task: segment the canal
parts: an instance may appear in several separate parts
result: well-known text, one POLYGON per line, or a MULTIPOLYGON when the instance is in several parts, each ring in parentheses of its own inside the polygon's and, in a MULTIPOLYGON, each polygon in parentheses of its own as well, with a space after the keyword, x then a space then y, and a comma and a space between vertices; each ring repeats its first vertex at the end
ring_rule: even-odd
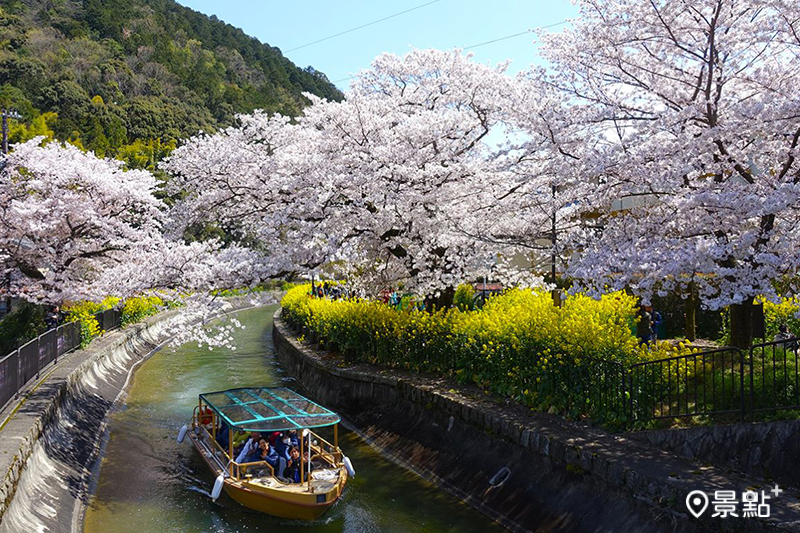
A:
POLYGON ((237 351, 200 349, 194 344, 164 349, 147 361, 137 370, 124 405, 111 416, 105 453, 85 516, 84 531, 90 533, 301 531, 305 533, 328 532, 441 532, 490 531, 501 529, 478 512, 378 455, 354 433, 344 430, 340 435, 340 444, 355 466, 357 477, 349 480, 342 498, 318 521, 310 523, 280 519, 253 512, 237 504, 224 493, 215 504, 208 495, 215 480, 187 439, 183 444, 176 443, 177 432, 190 416, 199 393, 243 386, 297 386, 276 361, 271 337, 273 313, 276 306, 239 312, 238 319, 247 327, 237 332, 237 351))

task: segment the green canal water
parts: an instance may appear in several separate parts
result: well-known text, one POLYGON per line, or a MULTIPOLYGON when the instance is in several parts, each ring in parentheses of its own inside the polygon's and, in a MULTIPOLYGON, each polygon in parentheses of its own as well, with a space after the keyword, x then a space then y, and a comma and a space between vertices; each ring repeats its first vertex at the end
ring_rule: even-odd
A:
POLYGON ((111 417, 107 442, 96 487, 86 510, 84 529, 86 533, 211 532, 395 532, 431 532, 500 531, 498 527, 476 511, 381 457, 355 434, 344 429, 340 434, 340 444, 355 465, 356 477, 349 480, 342 498, 317 522, 307 522, 284 520, 253 512, 239 505, 223 493, 215 504, 208 496, 214 479, 188 440, 179 445, 175 438, 181 426, 187 422, 201 392, 247 386, 296 386, 295 382, 283 371, 275 359, 271 336, 273 307, 240 312, 237 317, 247 328, 237 333, 237 351, 199 349, 193 344, 163 350, 141 365, 135 374, 125 405, 111 417))

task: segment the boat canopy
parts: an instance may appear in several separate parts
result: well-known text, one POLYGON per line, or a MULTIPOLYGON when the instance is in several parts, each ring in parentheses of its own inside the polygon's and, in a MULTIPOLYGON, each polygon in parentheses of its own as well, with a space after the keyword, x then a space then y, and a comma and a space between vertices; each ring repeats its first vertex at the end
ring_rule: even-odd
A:
POLYGON ((245 431, 265 432, 330 426, 340 422, 340 417, 335 413, 285 387, 257 387, 232 389, 225 391, 200 394, 200 398, 227 423, 229 427, 245 431))

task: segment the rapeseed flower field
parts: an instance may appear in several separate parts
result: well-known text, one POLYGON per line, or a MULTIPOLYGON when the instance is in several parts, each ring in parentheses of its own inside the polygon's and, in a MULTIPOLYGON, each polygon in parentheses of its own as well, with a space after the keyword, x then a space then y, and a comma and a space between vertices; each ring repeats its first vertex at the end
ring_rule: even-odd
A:
POLYGON ((549 293, 537 290, 511 289, 489 300, 482 309, 472 311, 455 308, 430 312, 413 309, 400 310, 378 301, 358 299, 333 300, 310 296, 310 285, 300 285, 288 291, 282 301, 283 316, 295 325, 308 328, 323 344, 351 359, 403 369, 452 375, 462 382, 469 382, 537 409, 555 411, 575 417, 586 416, 606 420, 622 417, 622 395, 615 393, 626 367, 633 363, 691 353, 691 349, 682 345, 674 347, 664 342, 647 347, 640 346, 634 333, 638 298, 621 292, 610 293, 599 300, 580 294, 568 296, 561 308, 555 306, 549 293))

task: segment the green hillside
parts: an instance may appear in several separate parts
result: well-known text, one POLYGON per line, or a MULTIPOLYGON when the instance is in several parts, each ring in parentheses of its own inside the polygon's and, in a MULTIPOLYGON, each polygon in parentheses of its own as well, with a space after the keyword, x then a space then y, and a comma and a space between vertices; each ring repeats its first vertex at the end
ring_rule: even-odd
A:
POLYGON ((230 124, 235 113, 261 109, 295 116, 306 103, 301 93, 307 91, 332 100, 343 97, 324 75, 310 67, 300 70, 276 49, 215 18, 194 11, 170 0, 0 0, 0 106, 14 108, 25 117, 11 128, 11 142, 21 141, 39 134, 52 135, 105 155, 119 157, 135 167, 149 167, 171 149, 175 140, 203 131, 212 131, 230 124))

